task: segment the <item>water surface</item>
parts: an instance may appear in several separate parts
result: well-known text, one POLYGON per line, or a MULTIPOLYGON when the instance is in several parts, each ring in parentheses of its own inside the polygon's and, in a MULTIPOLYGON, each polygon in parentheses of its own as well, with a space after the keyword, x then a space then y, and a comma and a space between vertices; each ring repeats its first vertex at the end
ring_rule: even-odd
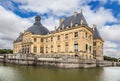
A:
POLYGON ((32 66, 24 66, 16 65, 0 64, 0 81, 120 81, 120 67, 109 67, 97 68, 81 69, 66 69, 54 68, 48 67, 32 66))

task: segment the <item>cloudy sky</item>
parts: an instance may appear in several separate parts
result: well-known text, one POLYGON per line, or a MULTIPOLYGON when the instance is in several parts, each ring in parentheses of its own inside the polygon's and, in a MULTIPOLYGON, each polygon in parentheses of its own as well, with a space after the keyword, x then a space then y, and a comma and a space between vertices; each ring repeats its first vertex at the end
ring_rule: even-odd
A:
POLYGON ((119 22, 120 16, 120 0, 0 0, 0 49, 12 49, 13 47, 13 40, 15 40, 20 33, 21 32, 22 32, 32 25, 34 21, 34 17, 38 14, 41 16, 43 25, 47 27, 49 30, 53 30, 55 26, 59 26, 59 18, 65 18, 71 16, 75 11, 80 12, 82 8, 83 14, 84 15, 90 27, 92 27, 93 24, 96 24, 99 31, 101 35, 105 42, 104 43, 104 55, 106 55, 114 57, 120 57, 120 20, 119 22))

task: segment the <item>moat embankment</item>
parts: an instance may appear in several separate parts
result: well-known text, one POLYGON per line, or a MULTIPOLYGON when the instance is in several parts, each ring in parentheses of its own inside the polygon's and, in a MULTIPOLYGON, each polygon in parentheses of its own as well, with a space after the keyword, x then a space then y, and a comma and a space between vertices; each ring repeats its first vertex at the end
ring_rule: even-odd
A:
POLYGON ((13 64, 28 65, 32 65, 45 66, 49 66, 63 68, 86 68, 97 67, 112 66, 116 66, 116 62, 104 61, 104 60, 102 61, 94 59, 83 59, 79 57, 75 56, 65 55, 40 55, 24 54, 20 54, 14 55, 16 54, 12 55, 14 54, 10 54, 6 55, 1 55, 0 58, 0 62, 13 64))

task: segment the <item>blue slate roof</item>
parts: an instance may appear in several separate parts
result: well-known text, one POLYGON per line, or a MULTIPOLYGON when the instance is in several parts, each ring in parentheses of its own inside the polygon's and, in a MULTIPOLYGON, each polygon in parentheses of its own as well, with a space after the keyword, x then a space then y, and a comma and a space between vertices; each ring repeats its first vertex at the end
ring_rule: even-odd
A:
POLYGON ((46 28, 41 24, 38 25, 34 24, 34 25, 30 27, 25 31, 30 32, 33 34, 45 35, 49 33, 49 30, 46 28))
POLYGON ((81 11, 81 13, 77 13, 76 17, 75 15, 73 15, 67 18, 62 22, 58 28, 58 29, 62 29, 63 24, 64 26, 64 28, 70 27, 72 22, 72 26, 75 26, 76 24, 80 25, 81 23, 81 19, 82 21, 82 25, 87 25, 88 27, 88 25, 82 13, 81 11))
MULTIPOLYGON (((26 31, 27 32, 31 32, 32 34, 45 35, 49 33, 49 30, 41 24, 40 20, 41 20, 40 16, 38 14, 35 18, 35 24, 34 22, 33 26, 29 27, 26 31)), ((17 42, 18 40, 18 42, 21 41, 22 41, 22 34, 20 35, 19 36, 15 41, 17 42)))
POLYGON ((49 33, 49 30, 41 24, 40 20, 41 20, 40 16, 38 14, 35 18, 35 24, 34 22, 33 26, 30 27, 25 31, 30 32, 33 34, 45 35, 49 33))
POLYGON ((22 34, 20 34, 15 41, 17 42, 22 41, 22 34))
POLYGON ((94 31, 93 38, 96 39, 94 38, 98 38, 102 39, 102 38, 97 28, 95 26, 94 31))

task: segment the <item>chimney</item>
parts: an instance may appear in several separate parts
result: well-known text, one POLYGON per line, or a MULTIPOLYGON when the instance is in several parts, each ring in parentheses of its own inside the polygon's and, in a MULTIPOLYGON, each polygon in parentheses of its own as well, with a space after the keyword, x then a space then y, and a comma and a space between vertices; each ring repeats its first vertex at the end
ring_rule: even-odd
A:
POLYGON ((61 17, 59 20, 59 25, 64 21, 63 17, 62 19, 61 17))
POLYGON ((57 29, 56 25, 55 27, 55 31, 57 29))
POLYGON ((20 32, 20 35, 22 35, 22 32, 20 32))
POLYGON ((93 24, 93 30, 98 26, 94 24, 93 24))
POLYGON ((75 18, 78 14, 78 12, 75 11, 74 14, 75 18))

